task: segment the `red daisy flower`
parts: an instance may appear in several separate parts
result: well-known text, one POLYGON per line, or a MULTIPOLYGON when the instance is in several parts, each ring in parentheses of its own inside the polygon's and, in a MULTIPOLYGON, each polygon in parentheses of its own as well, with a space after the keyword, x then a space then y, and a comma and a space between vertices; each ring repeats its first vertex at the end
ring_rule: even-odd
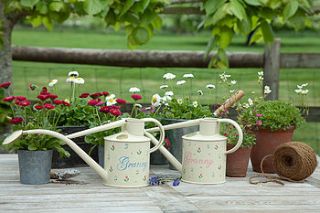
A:
POLYGON ((142 99, 142 96, 139 94, 132 94, 131 97, 133 99, 136 101, 142 99))

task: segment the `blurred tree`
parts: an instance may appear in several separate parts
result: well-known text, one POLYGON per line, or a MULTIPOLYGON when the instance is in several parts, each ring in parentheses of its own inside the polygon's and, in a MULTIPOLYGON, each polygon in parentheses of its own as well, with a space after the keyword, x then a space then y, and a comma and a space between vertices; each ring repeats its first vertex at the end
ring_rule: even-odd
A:
POLYGON ((68 19, 71 15, 84 16, 93 16, 101 19, 105 21, 107 26, 113 26, 116 30, 123 26, 127 32, 128 46, 131 48, 146 43, 153 35, 155 29, 160 29, 162 23, 159 14, 167 0, 128 0, 124 1, 116 0, 0 0, 0 82, 11 81, 12 76, 11 65, 12 61, 11 34, 15 24, 21 20, 25 20, 34 27, 43 25, 50 31, 53 27, 54 23, 61 23, 68 19))

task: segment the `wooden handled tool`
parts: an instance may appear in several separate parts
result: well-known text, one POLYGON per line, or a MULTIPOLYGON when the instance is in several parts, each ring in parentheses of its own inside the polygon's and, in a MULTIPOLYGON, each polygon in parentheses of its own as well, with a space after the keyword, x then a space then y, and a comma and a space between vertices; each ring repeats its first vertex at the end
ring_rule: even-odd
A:
POLYGON ((216 117, 217 117, 222 114, 226 110, 233 105, 238 101, 244 96, 244 92, 241 90, 239 90, 223 103, 219 108, 215 110, 214 115, 216 117))

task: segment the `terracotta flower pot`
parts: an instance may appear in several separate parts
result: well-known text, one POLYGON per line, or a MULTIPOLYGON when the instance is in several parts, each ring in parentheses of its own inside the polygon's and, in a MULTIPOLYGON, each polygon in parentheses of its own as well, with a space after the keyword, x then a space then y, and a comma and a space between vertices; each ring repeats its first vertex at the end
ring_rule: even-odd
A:
MULTIPOLYGON (((247 171, 250 155, 251 151, 251 147, 241 147, 235 152, 227 155, 227 160, 226 175, 230 177, 245 177, 247 173, 247 171)), ((227 144, 227 148, 228 150, 232 148, 235 145, 227 144)))
MULTIPOLYGON (((253 168, 253 171, 261 173, 260 164, 262 159, 266 156, 273 153, 278 146, 280 145, 291 141, 293 136, 294 128, 290 128, 292 129, 276 131, 264 130, 266 129, 255 131, 256 139, 256 145, 252 147, 251 154, 251 160, 253 168)), ((272 164, 272 159, 271 157, 266 159, 263 163, 263 171, 266 173, 275 173, 275 171, 272 164)))

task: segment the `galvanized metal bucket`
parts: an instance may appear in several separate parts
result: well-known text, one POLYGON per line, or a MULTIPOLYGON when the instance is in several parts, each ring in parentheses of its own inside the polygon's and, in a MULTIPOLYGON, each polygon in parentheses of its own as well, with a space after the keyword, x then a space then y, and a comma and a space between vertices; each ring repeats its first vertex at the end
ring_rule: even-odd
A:
POLYGON ((50 178, 50 174, 52 158, 52 150, 42 151, 34 151, 22 150, 18 150, 19 169, 20 175, 20 182, 23 184, 38 185, 42 184, 46 184, 49 182, 50 178))

